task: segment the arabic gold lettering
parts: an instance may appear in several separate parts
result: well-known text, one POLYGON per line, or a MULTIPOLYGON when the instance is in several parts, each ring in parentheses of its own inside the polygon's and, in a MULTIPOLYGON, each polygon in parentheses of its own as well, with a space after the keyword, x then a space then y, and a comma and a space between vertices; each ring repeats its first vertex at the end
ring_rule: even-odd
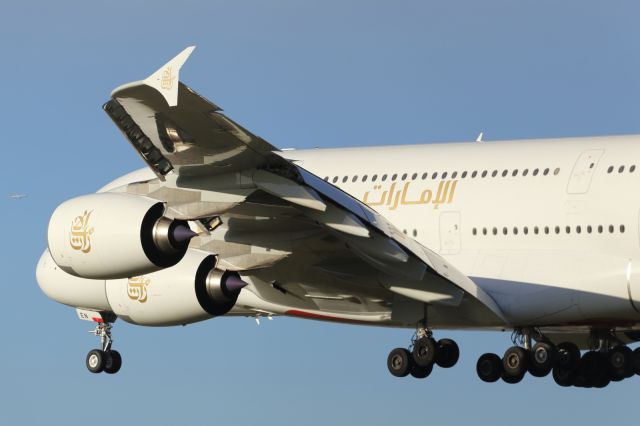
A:
POLYGON ((451 187, 451 191, 450 191, 447 203, 449 204, 452 202, 455 189, 457 184, 457 180, 454 180, 452 183, 451 187))
POLYGON ((438 209, 439 205, 445 202, 451 181, 441 181, 439 184, 435 199, 434 200, 433 199, 434 209, 438 209))
POLYGON ((71 227, 71 231, 69 236, 72 249, 85 253, 89 253, 91 250, 91 236, 94 231, 93 227, 89 228, 88 226, 90 217, 93 211, 85 211, 82 215, 76 217, 73 221, 71 227))
POLYGON ((389 194, 386 205, 388 206, 391 205, 391 204, 393 200, 393 196, 396 184, 395 181, 391 186, 388 192, 389 194))
MULTIPOLYGON (((366 204, 370 206, 376 206, 384 204, 386 198, 387 192, 388 191, 383 192, 380 200, 376 202, 368 202, 369 191, 367 191, 362 201, 366 204)), ((380 185, 374 185, 374 190, 379 190, 383 187, 380 185)))
POLYGON ((425 189, 421 194, 419 203, 422 204, 427 204, 431 201, 432 197, 432 191, 429 189, 425 189))

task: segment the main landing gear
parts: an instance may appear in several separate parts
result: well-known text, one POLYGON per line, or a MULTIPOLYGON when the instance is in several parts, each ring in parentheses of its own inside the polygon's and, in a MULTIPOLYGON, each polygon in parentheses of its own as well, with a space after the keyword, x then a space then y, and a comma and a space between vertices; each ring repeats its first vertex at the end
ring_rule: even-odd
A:
POLYGON ((92 321, 97 324, 95 328, 89 332, 99 337, 101 342, 101 349, 93 349, 89 351, 86 357, 86 366, 89 371, 93 373, 99 373, 104 372, 108 374, 115 374, 120 370, 122 363, 122 358, 119 352, 111 349, 113 341, 111 335, 112 323, 117 319, 114 314, 77 309, 78 317, 83 320, 92 321))
POLYGON ((502 358, 492 353, 483 354, 478 360, 476 370, 480 379, 486 382, 495 382, 501 379, 507 383, 514 384, 520 382, 528 372, 535 377, 544 377, 551 373, 555 382, 561 386, 590 387, 603 388, 613 381, 620 381, 636 374, 640 375, 640 347, 633 351, 625 345, 617 344, 612 332, 599 336, 592 334, 592 338, 597 344, 590 350, 581 355, 579 348, 574 343, 566 342, 556 345, 546 340, 542 334, 537 333, 538 342, 531 346, 531 330, 517 330, 514 337, 514 345, 505 352, 502 358))
POLYGON ((393 349, 389 354, 387 361, 387 366, 391 374, 397 377, 405 377, 409 374, 415 378, 425 378, 430 375, 433 370, 434 364, 442 368, 449 368, 454 366, 457 362, 459 358, 459 348, 455 341, 448 339, 441 339, 437 341, 433 338, 431 330, 427 328, 421 323, 418 327, 416 332, 408 349, 402 348, 393 349))

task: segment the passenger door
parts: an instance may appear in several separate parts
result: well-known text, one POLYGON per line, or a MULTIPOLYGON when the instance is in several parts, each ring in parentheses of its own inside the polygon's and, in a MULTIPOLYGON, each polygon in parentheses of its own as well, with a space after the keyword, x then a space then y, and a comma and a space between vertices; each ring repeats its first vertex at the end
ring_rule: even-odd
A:
POLYGON ((460 252, 461 248, 460 219, 460 213, 456 211, 449 211, 440 213, 440 254, 446 255, 451 254, 456 254, 460 252))
POLYGON ((567 188, 567 193, 572 194, 583 194, 588 192, 594 174, 598 163, 604 152, 602 149, 594 149, 592 150, 584 151, 577 160, 572 171, 567 188))

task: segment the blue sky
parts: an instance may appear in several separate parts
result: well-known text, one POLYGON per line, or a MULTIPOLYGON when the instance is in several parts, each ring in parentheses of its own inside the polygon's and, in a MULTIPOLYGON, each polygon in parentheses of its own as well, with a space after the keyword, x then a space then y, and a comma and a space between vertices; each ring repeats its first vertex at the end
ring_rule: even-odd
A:
POLYGON ((50 301, 37 288, 34 266, 46 243, 46 226, 52 210, 64 199, 91 192, 123 173, 143 166, 140 160, 100 108, 114 86, 145 77, 187 45, 199 46, 182 71, 182 80, 224 108, 227 114, 276 146, 300 148, 458 141, 473 140, 481 130, 487 139, 504 139, 640 133, 640 4, 634 1, 347 1, 211 1, 11 2, 3 5, 0 17, 0 115, 3 163, 0 191, 4 229, 0 260, 4 275, 0 305, 0 424, 58 424, 101 419, 127 424, 223 424, 397 424, 405 422, 445 425, 472 422, 477 424, 602 423, 614 418, 624 425, 630 423, 640 378, 597 390, 559 388, 551 380, 527 377, 521 385, 483 384, 474 373, 476 358, 487 350, 502 353, 510 344, 509 333, 459 332, 437 333, 456 338, 462 348, 461 362, 452 370, 437 370, 428 380, 395 379, 386 372, 385 359, 390 348, 405 345, 413 331, 350 326, 282 318, 257 326, 252 319, 218 319, 181 328, 142 328, 119 322, 115 326, 115 346, 124 356, 123 370, 116 376, 90 375, 83 366, 85 354, 98 343, 72 310, 50 301), (28 193, 28 198, 17 201, 6 198, 11 193, 28 193))

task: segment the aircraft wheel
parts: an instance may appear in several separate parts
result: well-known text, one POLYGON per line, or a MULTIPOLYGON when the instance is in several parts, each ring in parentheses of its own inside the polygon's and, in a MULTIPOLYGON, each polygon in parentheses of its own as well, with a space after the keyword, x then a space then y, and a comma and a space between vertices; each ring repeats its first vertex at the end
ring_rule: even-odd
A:
POLYGON ((640 375, 640 347, 638 348, 637 348, 633 351, 634 359, 634 370, 636 375, 640 375))
POLYGON ((567 369, 575 369, 578 365, 580 361, 580 351, 578 347, 574 343, 568 342, 564 342, 557 345, 556 352, 555 365, 567 369))
POLYGON ((555 366, 552 371, 552 375, 555 382, 559 385, 563 387, 570 387, 573 383, 573 377, 574 373, 573 370, 558 366, 555 366))
POLYGON ((602 356, 599 352, 593 351, 588 351, 582 356, 579 368, 581 376, 584 376, 584 387, 594 387, 600 382, 603 376, 608 377, 606 365, 602 356))
POLYGON ((513 346, 506 351, 502 359, 503 369, 503 380, 508 383, 517 383, 523 378, 528 368, 528 353, 523 347, 513 346), (508 379, 517 380, 515 381, 509 381, 508 379))
POLYGON ((410 372, 412 364, 411 355, 407 349, 401 348, 396 348, 391 351, 388 356, 387 362, 387 366, 391 374, 397 377, 406 377, 410 372))
POLYGON ((610 350, 608 356, 608 366, 611 373, 612 377, 621 379, 629 377, 634 374, 634 355, 631 349, 624 345, 618 345, 610 350))
POLYGON ((497 355, 493 353, 485 353, 478 359, 476 367, 476 371, 480 379, 485 382, 491 383, 495 382, 500 379, 503 371, 501 358, 497 355))
POLYGON ((428 377, 431 373, 433 369, 433 363, 429 366, 425 367, 421 367, 413 363, 413 364, 410 370, 410 375, 415 378, 422 379, 428 377))
POLYGON ((423 367, 427 367, 433 364, 436 356, 436 344, 433 338, 427 337, 423 337, 415 341, 412 353, 413 362, 417 365, 423 367))
POLYGON ((504 382, 510 384, 516 384, 523 380, 525 373, 526 375, 526 371, 524 371, 515 376, 506 374, 503 370, 501 377, 504 382))
POLYGON ((530 352, 529 363, 529 367, 528 369, 531 374, 536 377, 545 377, 550 373, 553 367, 556 353, 555 345, 545 342, 539 342, 535 344, 530 352))
POLYGON ((442 339, 437 342, 436 348, 435 361, 437 365, 443 368, 450 368, 454 366, 457 362, 459 358, 459 348, 455 341, 451 339, 442 339))
POLYGON ((107 351, 104 366, 104 371, 108 374, 113 374, 117 373, 120 369, 122 364, 122 358, 119 352, 114 350, 112 350, 108 352, 107 351))
POLYGON ((89 351, 86 358, 86 366, 89 371, 93 373, 99 373, 104 370, 105 362, 105 352, 99 349, 94 349, 89 351))

